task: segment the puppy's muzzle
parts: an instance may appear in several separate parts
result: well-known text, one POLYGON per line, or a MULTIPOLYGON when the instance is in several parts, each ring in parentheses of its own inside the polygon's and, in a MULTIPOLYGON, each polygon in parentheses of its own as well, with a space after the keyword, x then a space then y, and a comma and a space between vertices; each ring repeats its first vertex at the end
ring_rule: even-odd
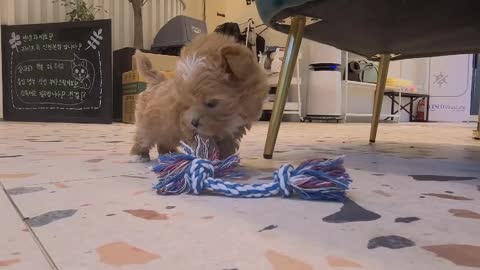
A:
POLYGON ((191 123, 192 127, 197 128, 199 127, 200 123, 200 119, 196 118, 195 118, 191 120, 191 123))

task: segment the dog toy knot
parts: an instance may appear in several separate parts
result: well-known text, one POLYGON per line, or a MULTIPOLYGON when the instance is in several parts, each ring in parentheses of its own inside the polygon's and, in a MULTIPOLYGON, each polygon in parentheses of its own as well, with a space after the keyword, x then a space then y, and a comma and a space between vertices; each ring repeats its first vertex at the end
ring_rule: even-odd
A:
POLYGON ((201 193, 204 187, 204 184, 207 179, 214 177, 215 170, 213 164, 208 160, 198 158, 193 160, 188 173, 184 177, 189 183, 191 187, 191 192, 197 195, 201 193))
POLYGON ((352 180, 343 165, 343 158, 327 159, 320 158, 303 161, 295 168, 289 164, 282 165, 273 175, 275 181, 264 183, 241 183, 225 181, 218 177, 234 177, 237 173, 231 170, 240 162, 238 155, 233 155, 223 160, 219 160, 218 150, 212 149, 209 141, 196 137, 196 147, 192 147, 183 143, 183 153, 172 153, 160 156, 157 165, 151 169, 157 173, 159 180, 154 187, 158 194, 165 195, 175 195, 185 193, 192 193, 198 195, 205 191, 230 197, 249 198, 260 198, 276 196, 280 194, 287 198, 296 195, 305 200, 344 201, 346 193, 352 180))
POLYGON ((293 165, 288 164, 284 164, 275 172, 274 173, 274 180, 279 186, 282 193, 284 197, 289 197, 291 196, 293 192, 293 188, 291 184, 290 183, 290 178, 294 169, 293 165))

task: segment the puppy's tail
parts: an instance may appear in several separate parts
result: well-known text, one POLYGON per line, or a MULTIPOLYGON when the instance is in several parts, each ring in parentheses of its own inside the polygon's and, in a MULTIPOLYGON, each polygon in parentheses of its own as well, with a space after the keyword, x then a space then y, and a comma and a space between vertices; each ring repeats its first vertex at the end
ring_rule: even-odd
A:
POLYGON ((137 50, 135 54, 135 58, 138 69, 140 73, 145 79, 148 84, 156 84, 160 83, 165 80, 166 80, 165 76, 160 72, 154 69, 151 62, 150 61, 140 50, 137 50))

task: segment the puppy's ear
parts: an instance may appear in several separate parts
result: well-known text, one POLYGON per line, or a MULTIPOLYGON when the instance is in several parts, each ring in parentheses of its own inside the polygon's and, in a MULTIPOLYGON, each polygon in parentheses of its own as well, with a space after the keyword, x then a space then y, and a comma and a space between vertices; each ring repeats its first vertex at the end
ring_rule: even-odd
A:
POLYGON ((154 69, 150 61, 141 51, 137 50, 135 54, 135 59, 138 69, 140 73, 145 79, 148 84, 157 84, 165 80, 166 80, 165 76, 161 73, 154 69))
POLYGON ((255 69, 252 69, 252 67, 255 63, 255 58, 251 50, 242 45, 236 44, 234 45, 229 45, 221 48, 221 55, 225 62, 226 71, 234 75, 237 79, 242 80, 247 79, 255 69))

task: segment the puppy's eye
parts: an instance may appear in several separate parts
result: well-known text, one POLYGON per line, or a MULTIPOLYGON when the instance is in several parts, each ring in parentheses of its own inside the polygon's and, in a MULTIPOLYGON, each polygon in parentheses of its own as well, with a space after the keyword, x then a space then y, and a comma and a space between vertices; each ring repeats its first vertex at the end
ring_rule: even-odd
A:
POLYGON ((206 101, 205 106, 207 106, 209 108, 215 108, 218 104, 218 100, 211 100, 207 102, 206 101))

